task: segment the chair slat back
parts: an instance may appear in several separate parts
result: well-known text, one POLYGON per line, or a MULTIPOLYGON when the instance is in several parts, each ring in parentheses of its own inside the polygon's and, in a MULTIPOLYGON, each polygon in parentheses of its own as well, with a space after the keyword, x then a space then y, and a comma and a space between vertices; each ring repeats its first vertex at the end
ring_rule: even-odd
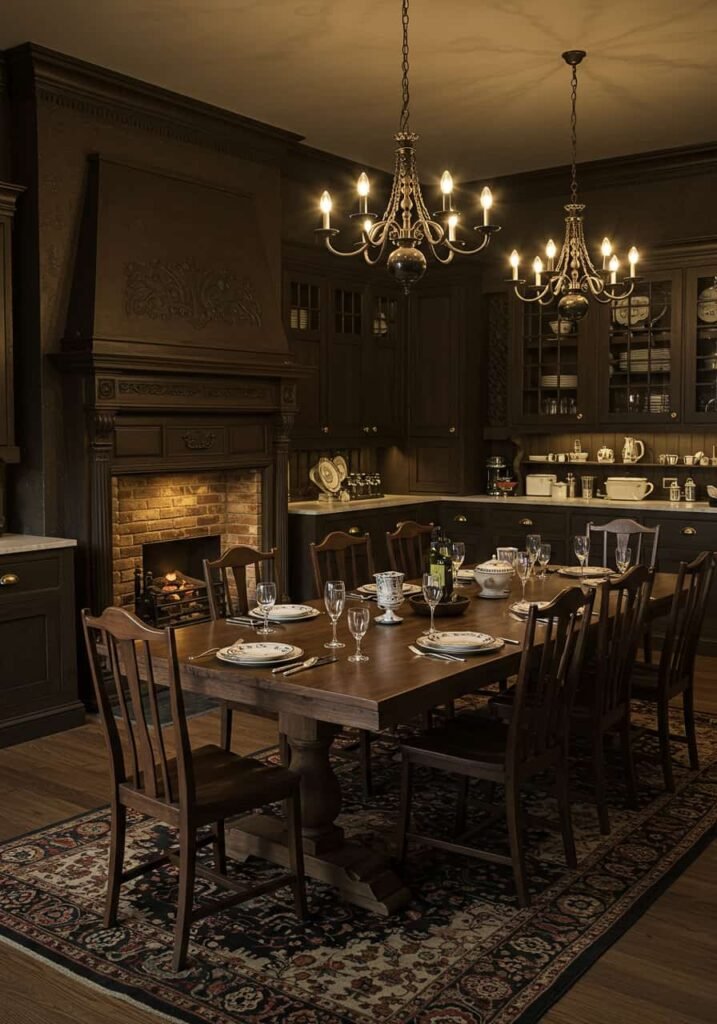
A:
POLYGON ((660 526, 647 527, 631 519, 615 519, 606 524, 596 525, 591 522, 587 524, 587 534, 592 539, 592 534, 602 535, 603 544, 602 565, 613 567, 615 550, 621 537, 626 538, 626 546, 631 546, 633 565, 645 564, 650 569, 655 569, 659 540, 660 526))
POLYGON ((398 522, 395 532, 386 532, 386 540, 389 563, 391 570, 404 573, 406 579, 414 579, 420 577, 426 569, 430 536, 434 528, 433 524, 420 524, 414 521, 398 522))
POLYGON ((327 535, 319 544, 310 543, 310 551, 317 597, 322 597, 326 580, 343 580, 348 591, 373 580, 375 570, 370 535, 355 536, 338 530, 327 535))
POLYGON ((674 693, 684 690, 691 680, 703 621, 715 575, 717 552, 703 551, 693 562, 681 562, 659 664, 659 687, 663 692, 674 693))
POLYGON ((563 590, 543 609, 534 604, 530 607, 526 628, 524 647, 517 679, 515 700, 506 755, 512 763, 514 771, 519 771, 520 763, 538 759, 566 742, 569 716, 575 690, 584 659, 595 593, 592 587, 585 592, 579 586, 563 590), (536 629, 540 623, 541 633, 536 644, 536 629))
POLYGON ((276 547, 267 553, 247 546, 236 546, 229 549, 216 560, 203 560, 204 579, 207 587, 212 619, 216 620, 225 616, 246 615, 249 610, 247 586, 247 567, 256 566, 257 580, 271 578, 276 582, 279 599, 281 598, 281 586, 276 547), (217 588, 216 573, 218 572, 221 586, 217 588))
POLYGON ((173 630, 159 630, 148 626, 126 610, 112 607, 107 609, 98 617, 92 616, 87 608, 82 611, 82 622, 92 679, 110 759, 114 788, 124 782, 150 797, 176 804, 181 798, 191 799, 193 792, 191 754, 173 630), (157 700, 158 687, 150 647, 154 639, 168 644, 168 679, 178 771, 177 785, 172 783, 157 700), (110 681, 119 707, 129 753, 129 767, 107 685, 110 681))
POLYGON ((626 574, 613 582, 607 581, 601 584, 599 591, 600 602, 597 641, 594 653, 595 662, 595 680, 592 689, 593 706, 599 715, 606 715, 630 701, 630 679, 642 634, 654 580, 654 573, 647 566, 633 566, 626 574))

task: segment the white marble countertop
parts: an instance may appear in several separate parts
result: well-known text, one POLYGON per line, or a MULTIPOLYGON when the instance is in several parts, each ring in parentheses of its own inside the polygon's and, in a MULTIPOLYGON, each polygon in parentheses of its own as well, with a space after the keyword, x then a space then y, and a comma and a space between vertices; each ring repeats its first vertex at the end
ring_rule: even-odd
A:
POLYGON ((601 498, 585 499, 554 499, 549 497, 515 496, 507 499, 481 495, 440 495, 415 494, 411 495, 385 495, 385 497, 347 502, 306 501, 289 503, 289 514, 311 515, 350 514, 360 511, 378 510, 409 505, 416 505, 439 502, 489 504, 501 506, 560 508, 614 510, 638 510, 650 514, 690 515, 697 514, 713 515, 717 520, 717 508, 709 506, 706 501, 688 503, 684 502, 674 503, 664 500, 622 501, 601 498))
POLYGON ((78 542, 74 539, 49 537, 8 533, 0 536, 0 556, 34 551, 49 550, 76 546, 78 542))

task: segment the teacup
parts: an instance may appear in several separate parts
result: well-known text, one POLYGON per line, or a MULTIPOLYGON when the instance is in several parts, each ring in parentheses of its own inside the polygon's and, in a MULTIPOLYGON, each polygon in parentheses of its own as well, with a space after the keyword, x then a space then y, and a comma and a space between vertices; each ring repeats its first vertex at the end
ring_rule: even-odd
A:
POLYGON ((687 455, 683 456, 683 458, 685 466, 689 466, 693 465, 694 461, 694 456, 692 455, 687 455))
POLYGON ((663 453, 659 455, 658 460, 659 464, 663 465, 666 464, 667 459, 667 455, 663 453))
POLYGON ((679 456, 675 454, 667 454, 666 461, 668 465, 676 465, 679 460, 679 456))

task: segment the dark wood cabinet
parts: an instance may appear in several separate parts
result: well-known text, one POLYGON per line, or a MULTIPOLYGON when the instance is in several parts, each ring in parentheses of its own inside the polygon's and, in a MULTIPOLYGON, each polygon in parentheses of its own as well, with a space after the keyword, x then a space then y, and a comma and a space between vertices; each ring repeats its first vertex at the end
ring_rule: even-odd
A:
MULTIPOLYGON (((0 463, 13 463, 19 461, 19 450, 15 443, 14 403, 12 287, 12 225, 17 197, 25 190, 15 186, 0 183, 0 463)), ((0 500, 0 519, 2 515, 2 504, 0 500)), ((0 521, 0 532, 4 524, 0 521)))
POLYGON ((683 419, 688 423, 717 424, 717 251, 711 262, 686 270, 684 276, 684 311, 683 324, 684 370, 683 419))
POLYGON ((82 724, 85 709, 78 699, 77 682, 73 572, 73 548, 65 548, 0 555, 0 747, 82 724))

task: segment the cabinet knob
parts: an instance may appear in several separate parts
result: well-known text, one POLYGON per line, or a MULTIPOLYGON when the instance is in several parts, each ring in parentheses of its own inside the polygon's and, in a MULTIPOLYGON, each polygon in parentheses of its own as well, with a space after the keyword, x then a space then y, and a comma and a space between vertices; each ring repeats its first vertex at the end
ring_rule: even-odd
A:
POLYGON ((328 434, 329 432, 329 427, 327 426, 322 426, 321 428, 321 432, 325 434, 328 434))
POLYGON ((519 525, 525 527, 532 527, 534 524, 533 520, 529 518, 524 518, 519 521, 519 525))
POLYGON ((362 531, 358 526, 353 526, 348 528, 348 534, 352 536, 356 536, 361 535, 362 531))
POLYGON ((451 426, 448 428, 448 432, 451 434, 457 433, 456 432, 456 428, 455 426, 451 426))
POLYGON ((369 433, 371 429, 370 426, 363 426, 362 430, 363 430, 364 433, 369 433))
POLYGON ((457 514, 454 518, 454 522, 457 523, 463 524, 467 523, 467 517, 462 514, 457 514))
POLYGON ((378 432, 378 428, 377 426, 373 426, 372 429, 373 433, 377 433, 378 432))
POLYGON ((583 419, 583 413, 579 412, 576 414, 576 418, 579 422, 580 421, 583 419))
POLYGON ((8 573, 0 576, 0 586, 9 586, 18 584, 20 581, 20 577, 16 574, 12 573, 8 573))
POLYGON ((681 533, 686 536, 696 536, 697 532, 696 528, 690 526, 682 528, 681 533))
POLYGON ((670 416, 671 420, 676 420, 678 417, 678 413, 675 411, 671 411, 670 416))

